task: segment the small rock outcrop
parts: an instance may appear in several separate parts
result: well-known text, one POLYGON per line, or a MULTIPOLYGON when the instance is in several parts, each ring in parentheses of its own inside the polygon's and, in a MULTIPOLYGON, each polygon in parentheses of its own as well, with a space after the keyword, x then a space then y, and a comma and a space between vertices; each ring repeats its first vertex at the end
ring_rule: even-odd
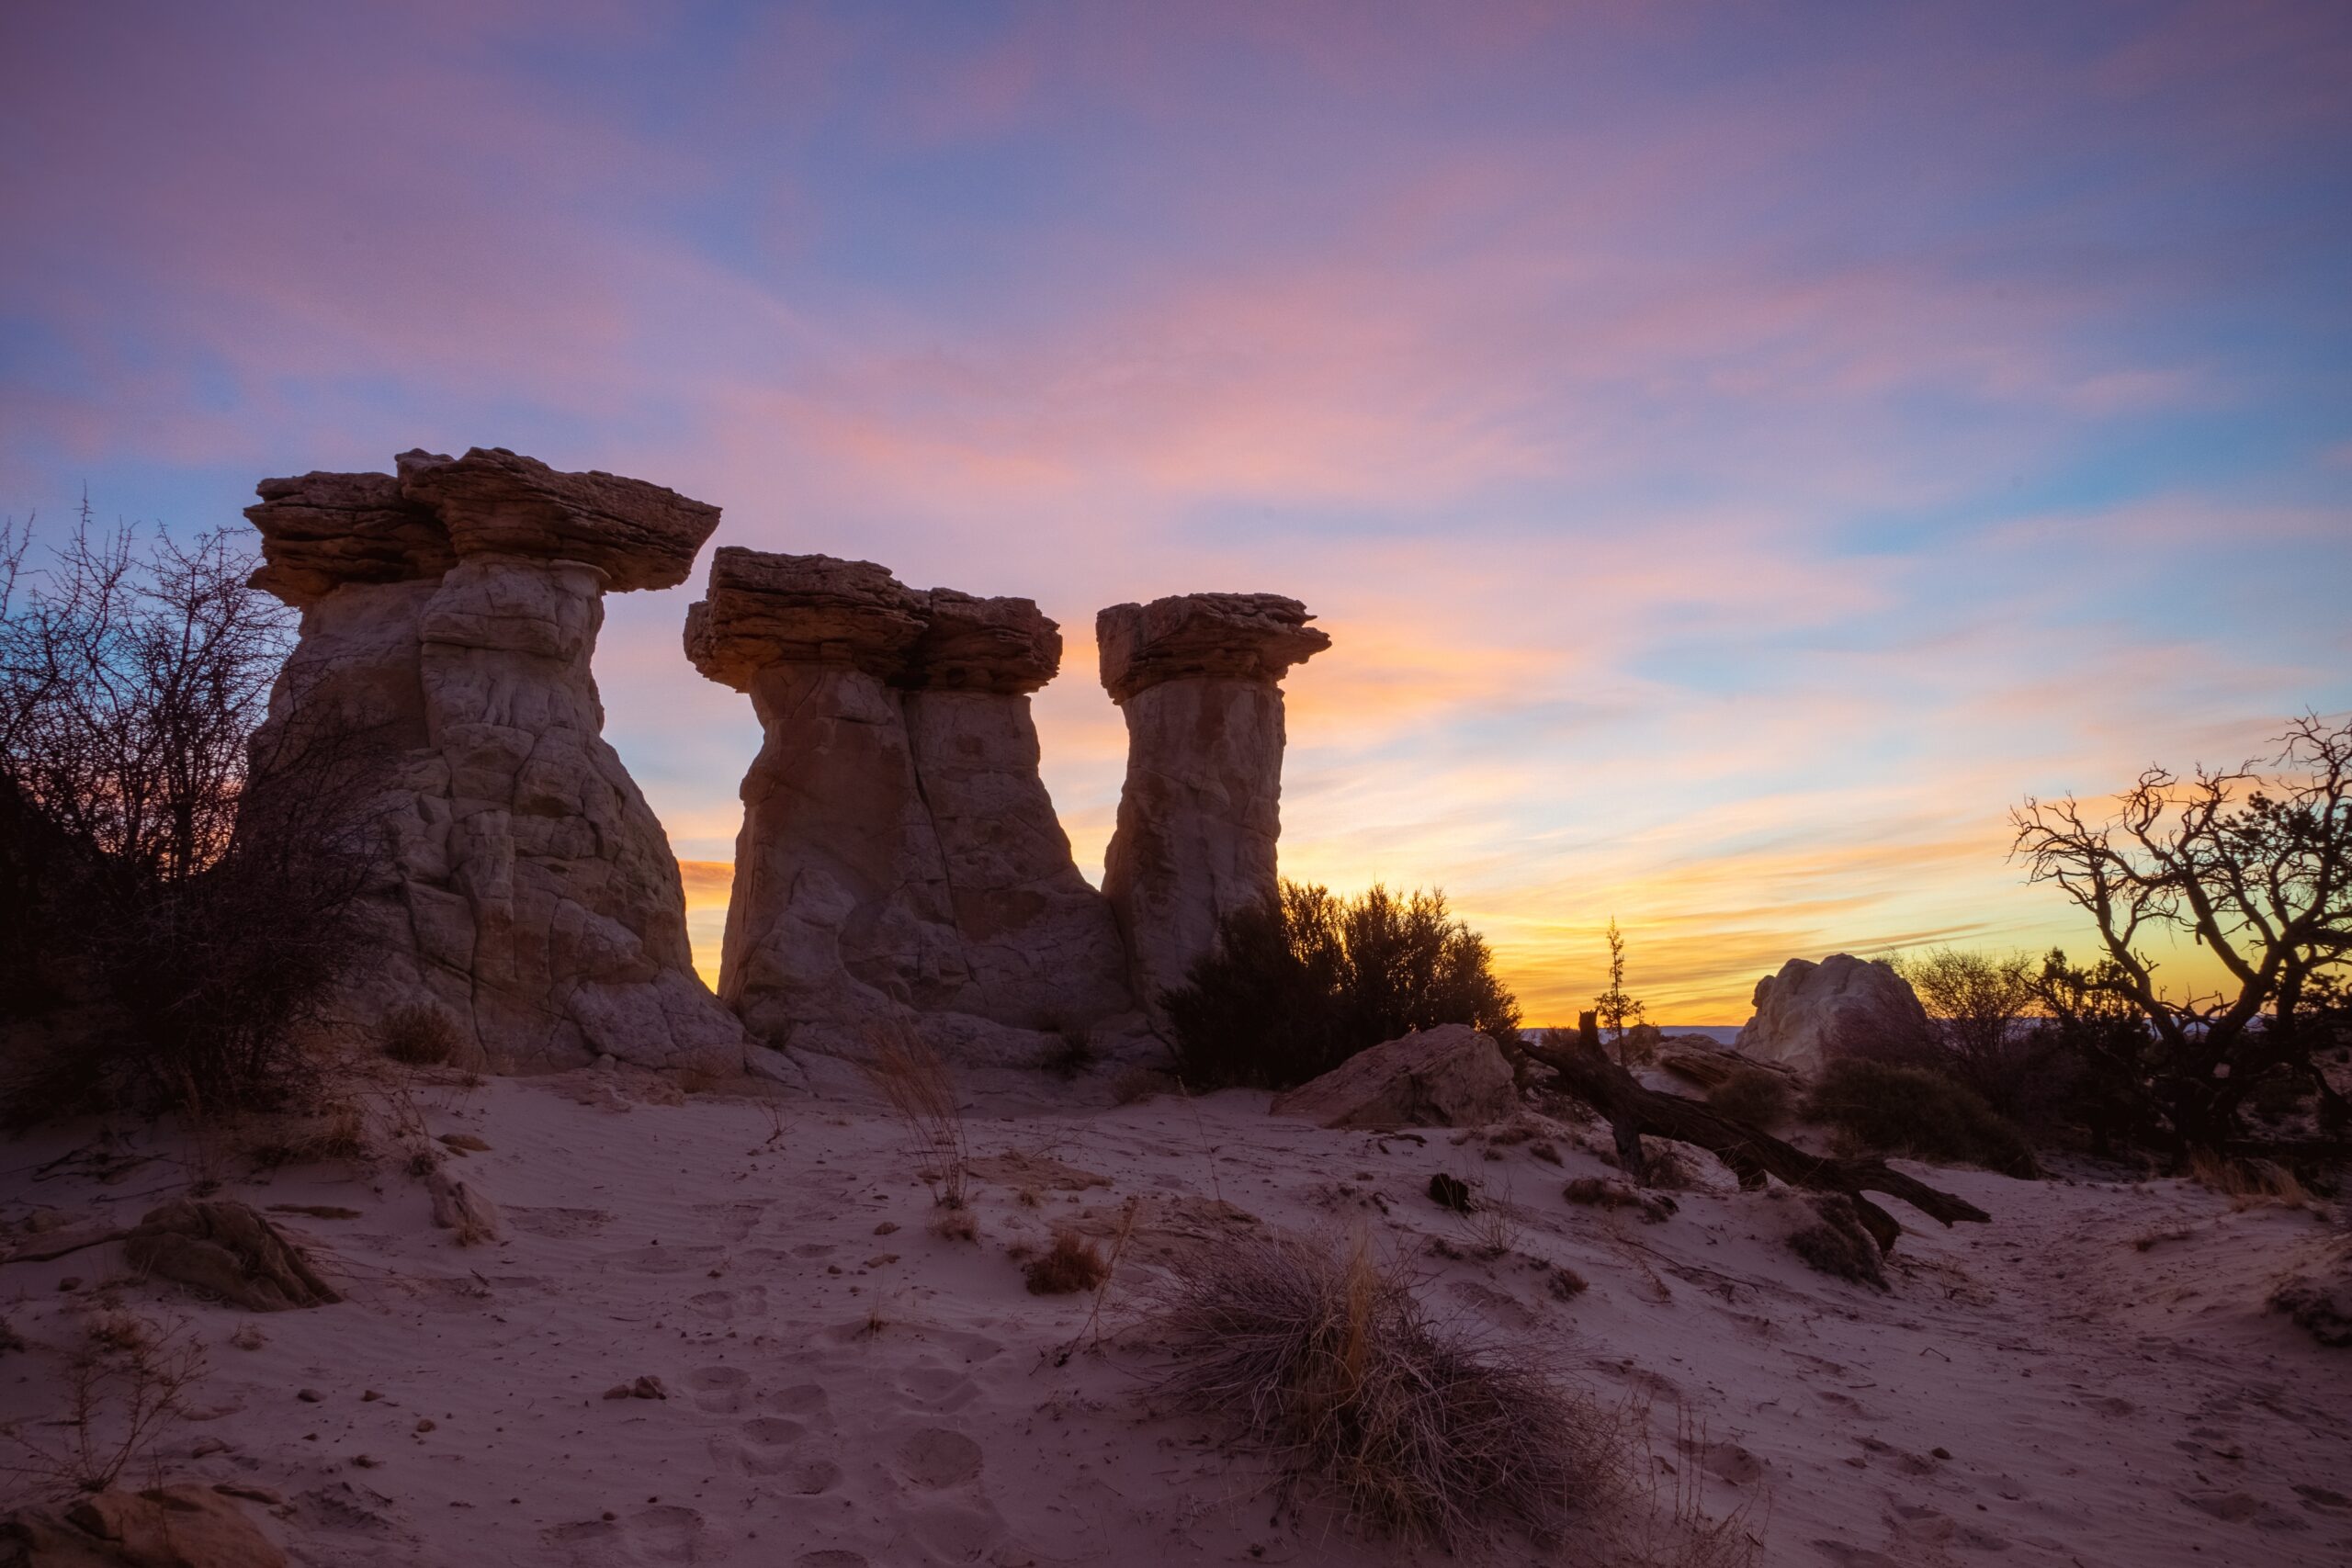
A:
POLYGON ((358 773, 353 808, 385 828, 389 854, 366 897, 370 952, 337 1011, 363 1027, 400 1008, 430 1003, 447 1012, 480 1061, 509 1070, 582 1066, 605 1054, 647 1066, 741 1066, 745 1036, 692 970, 680 874, 662 829, 602 733, 603 713, 590 665, 606 592, 680 584, 719 512, 656 485, 599 472, 562 473, 503 449, 474 448, 458 459, 413 450, 398 458, 397 473, 321 473, 263 481, 247 517, 262 534, 265 563, 253 581, 302 612, 301 633, 254 747, 262 787, 322 788, 319 735, 337 736, 332 767, 358 773))
POLYGON ((910 589, 873 563, 721 547, 712 559, 707 595, 688 612, 687 656, 706 676, 750 694, 763 729, 763 746, 747 772, 719 991, 762 1040, 853 1057, 869 1054, 868 1030, 890 1020, 911 1024, 946 1055, 967 1061, 1027 1065, 1056 1045, 1062 1032, 1089 1032, 1131 1011, 1122 950, 1108 905, 1080 876, 1044 784, 1028 695, 1056 675, 1062 649, 1058 627, 1029 600, 910 589))
POLYGON ((1282 678, 1291 667, 1330 646, 1299 602, 1272 594, 1202 593, 1111 606, 1097 615, 1102 682, 1124 713, 1129 739, 1127 768, 1115 828, 1106 856, 1104 887, 1128 950, 1131 988, 1148 1009, 1185 981, 1193 964, 1214 948, 1222 917, 1275 895, 1281 772, 1285 738, 1282 678))
POLYGON ((59 1507, 28 1506, 0 1519, 0 1562, 32 1568, 286 1568, 287 1554, 220 1488, 182 1481, 139 1492, 114 1485, 59 1507))
POLYGON ((1476 1126, 1506 1120, 1519 1108, 1511 1066, 1492 1038, 1464 1024, 1448 1024, 1416 1032, 1362 1052, 1334 1069, 1275 1098, 1271 1113, 1312 1121, 1325 1127, 1476 1126))
POLYGON ((143 1273, 168 1279, 252 1311, 282 1311, 335 1303, 342 1299, 313 1269, 305 1255, 251 1206, 229 1200, 176 1199, 149 1212, 124 1237, 125 1260, 143 1273))
POLYGON ((1887 964, 1838 953, 1815 964, 1805 959, 1790 959, 1776 976, 1760 978, 1754 992, 1755 1015, 1740 1031, 1735 1049, 1750 1058, 1812 1075, 1832 1057, 1853 1055, 1899 1057, 1922 1048, 1928 1041, 1928 1017, 1910 986, 1887 964))

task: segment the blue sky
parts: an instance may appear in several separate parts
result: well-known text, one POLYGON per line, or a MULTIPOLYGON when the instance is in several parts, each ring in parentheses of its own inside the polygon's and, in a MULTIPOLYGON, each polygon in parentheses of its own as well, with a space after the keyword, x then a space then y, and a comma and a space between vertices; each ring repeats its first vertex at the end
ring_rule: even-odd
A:
MULTIPOLYGON (((1285 865, 1338 885, 1441 883, 1491 938, 1534 1017, 1560 1016, 1597 988, 1604 922, 1628 930, 1634 987, 1689 1021, 1737 1021, 1754 976, 1797 953, 2077 940, 2068 912, 2005 862, 2004 811, 2024 794, 2113 789, 2143 765, 2253 755, 2288 712, 2352 704, 2352 11, 2332 4, 1341 6, 74 6, 30 0, 0 16, 0 184, 17 223, 0 265, 0 511, 62 517, 86 487, 100 512, 192 527, 234 524, 258 477, 485 444, 650 478, 726 508, 720 541, 878 559, 912 583, 1035 596, 1069 635, 1065 674, 1038 698, 1049 784, 1090 869, 1110 830, 1124 739, 1092 672, 1091 614, 1105 603, 1200 589, 1280 590, 1308 601, 1336 646, 1294 675, 1285 865)), ((743 701, 696 678, 676 649, 685 591, 615 598, 599 661, 614 739, 673 832, 711 937, 754 732, 743 701)))

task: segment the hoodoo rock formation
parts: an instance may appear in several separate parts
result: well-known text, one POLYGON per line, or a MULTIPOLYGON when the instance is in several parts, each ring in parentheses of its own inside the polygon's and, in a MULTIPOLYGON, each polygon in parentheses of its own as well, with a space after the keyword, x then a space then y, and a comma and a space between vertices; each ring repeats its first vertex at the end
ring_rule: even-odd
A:
POLYGON ((564 474, 505 450, 473 448, 460 459, 410 451, 393 474, 317 473, 263 481, 247 516, 262 533, 265 564, 254 581, 301 612, 301 632, 254 748, 258 770, 291 755, 295 773, 263 784, 306 787, 300 768, 317 748, 288 743, 296 732, 347 737, 336 765, 358 770, 364 809, 386 825, 389 852, 366 900, 372 948, 342 1003, 353 1021, 370 1022, 396 1006, 432 1003, 445 1010, 489 1064, 510 1070, 575 1066, 605 1054, 647 1065, 736 1065, 744 1061, 744 1032, 693 972, 680 874, 662 829, 602 733, 603 711, 590 667, 605 592, 669 587, 684 581, 719 512, 655 485, 598 472, 564 474))
POLYGON ((855 1056, 870 1051, 869 1029, 892 1020, 916 1028, 944 1052, 967 1061, 1027 1064, 1069 1032, 1101 1031, 1132 1010, 1118 934, 1106 902, 1081 878, 1038 772, 1039 747, 1027 697, 1058 670, 1059 629, 1028 600, 909 589, 873 563, 721 547, 712 559, 707 597, 688 611, 687 655, 703 674, 752 696, 764 740, 741 785, 744 806, 718 989, 756 1035, 775 1044, 855 1056))
POLYGON ((1291 667, 1330 646, 1299 602, 1272 594, 1200 593, 1112 606, 1097 615, 1102 682, 1124 713, 1129 738, 1128 764, 1114 837, 1107 851, 1104 887, 1129 953, 1131 987, 1148 1007, 1185 980, 1192 964, 1213 949, 1222 917, 1275 894, 1281 771, 1285 738, 1282 678, 1291 667))

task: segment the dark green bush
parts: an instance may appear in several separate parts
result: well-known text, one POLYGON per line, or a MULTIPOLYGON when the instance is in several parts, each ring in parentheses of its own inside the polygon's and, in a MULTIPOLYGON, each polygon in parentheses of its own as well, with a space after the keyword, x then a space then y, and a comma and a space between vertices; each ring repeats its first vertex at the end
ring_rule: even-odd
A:
POLYGON ((1761 1067, 1740 1067, 1708 1092, 1709 1104, 1725 1115, 1767 1131, 1787 1118, 1793 1097, 1790 1080, 1782 1075, 1761 1067))
POLYGON ((1826 1066, 1807 1102, 1807 1113, 1867 1147, 1928 1158, 1973 1163, 2022 1179, 2040 1175, 2032 1150, 2023 1133, 1963 1084, 1925 1069, 1846 1056, 1826 1066))
POLYGON ((1291 1087, 1329 1070, 1359 1052, 1419 1029, 1456 1022, 1471 1025, 1507 1043, 1517 1041, 1518 1005, 1494 974, 1485 941, 1449 913, 1442 890, 1400 897, 1377 885, 1353 900, 1332 895, 1326 887, 1283 882, 1278 899, 1239 911, 1221 923, 1218 948, 1193 966, 1186 985, 1161 998, 1177 1038, 1179 1074, 1193 1087, 1291 1087))

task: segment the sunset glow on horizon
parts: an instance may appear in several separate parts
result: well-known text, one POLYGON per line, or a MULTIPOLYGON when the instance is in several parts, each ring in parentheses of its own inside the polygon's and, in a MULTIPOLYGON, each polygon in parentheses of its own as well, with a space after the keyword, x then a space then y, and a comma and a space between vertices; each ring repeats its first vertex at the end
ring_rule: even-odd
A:
MULTIPOLYGON (((2007 811, 2026 795, 2106 795, 2145 766, 2264 757, 2289 714, 2352 706, 2352 7, 2312 4, 1404 6, 806 6, 592 4, 73 6, 32 0, 0 17, 12 243, 0 258, 0 512, 54 526, 78 504, 187 530, 234 524, 262 476, 390 466, 396 451, 492 446, 650 479, 725 509, 717 543, 877 560, 910 585, 1031 596, 1063 626, 1064 671, 1035 700, 1047 782, 1087 875, 1099 879, 1125 762, 1124 728, 1095 677, 1096 610, 1200 589, 1276 592, 1304 600, 1334 646, 1289 676, 1283 873, 1339 887, 1439 886, 1491 943, 1530 1022, 1566 1021, 1602 987, 1607 921, 1628 934, 1631 987, 1666 1022, 1739 1023, 1756 978, 1792 958, 1944 945, 2089 951, 2080 915, 2007 861, 2007 811)), ((614 741, 684 862, 698 964, 715 976, 743 772, 760 739, 747 700, 696 675, 678 647, 688 588, 611 596, 596 665, 614 741)), ((2211 981, 2193 949, 2168 960, 2180 985, 2211 981)))

